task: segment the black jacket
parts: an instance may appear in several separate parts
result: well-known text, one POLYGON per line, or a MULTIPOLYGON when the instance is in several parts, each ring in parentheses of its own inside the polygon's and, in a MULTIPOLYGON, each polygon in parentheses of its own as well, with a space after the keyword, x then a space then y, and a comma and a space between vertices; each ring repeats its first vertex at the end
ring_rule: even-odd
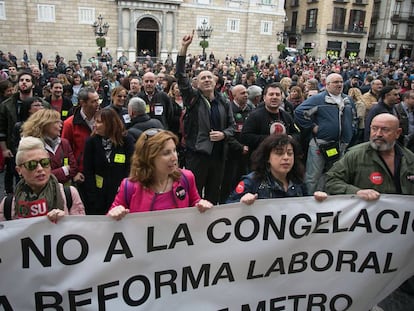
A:
MULTIPOLYGON (((215 142, 210 141, 209 134, 211 130, 211 111, 200 91, 192 87, 189 79, 185 73, 185 56, 177 56, 176 76, 186 109, 184 120, 184 126, 185 146, 188 151, 198 152, 211 155, 215 144, 220 143, 224 143, 223 150, 225 153, 227 149, 227 142, 215 142)), ((230 103, 220 94, 216 92, 215 97, 218 103, 218 108, 220 115, 220 129, 225 135, 227 137, 234 135, 234 121, 233 114, 231 110, 230 103)))
POLYGON ((122 180, 128 176, 130 167, 130 160, 134 150, 134 140, 130 135, 124 136, 124 144, 121 146, 112 146, 112 150, 108 161, 102 142, 102 136, 96 135, 91 137, 86 141, 85 148, 84 159, 83 166, 84 164, 85 187, 87 195, 85 198, 85 210, 87 214, 102 215, 106 214, 114 199, 122 180))
POLYGON ((149 109, 147 111, 148 115, 153 118, 160 120, 163 125, 165 129, 170 129, 172 121, 173 115, 173 110, 171 102, 169 96, 165 93, 161 91, 156 90, 154 94, 150 100, 144 91, 141 91, 137 96, 143 99, 146 103, 149 109))

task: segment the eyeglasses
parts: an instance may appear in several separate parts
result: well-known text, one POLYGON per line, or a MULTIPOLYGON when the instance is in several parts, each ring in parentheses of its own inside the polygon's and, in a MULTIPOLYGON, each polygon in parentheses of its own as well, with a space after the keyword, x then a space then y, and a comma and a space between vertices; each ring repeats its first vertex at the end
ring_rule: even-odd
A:
POLYGON ((127 98, 127 95, 117 95, 118 98, 127 98))
POLYGON ((152 129, 148 129, 142 133, 146 135, 146 140, 151 137, 152 137, 159 133, 164 131, 163 129, 155 128, 150 128, 152 129))
POLYGON ((43 104, 39 103, 34 103, 30 106, 33 107, 43 107, 43 104))
POLYGON ((51 162, 50 158, 43 158, 38 161, 36 160, 31 160, 23 163, 18 166, 24 166, 27 170, 32 171, 34 171, 38 166, 39 163, 43 168, 47 168, 50 167, 51 162))

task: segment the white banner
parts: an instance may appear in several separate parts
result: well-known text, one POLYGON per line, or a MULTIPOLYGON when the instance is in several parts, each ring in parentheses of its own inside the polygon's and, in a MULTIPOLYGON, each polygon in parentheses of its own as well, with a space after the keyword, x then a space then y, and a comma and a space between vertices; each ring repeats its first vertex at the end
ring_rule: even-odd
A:
POLYGON ((382 195, 378 202, 367 202, 351 196, 331 196, 321 204, 309 197, 287 199, 259 200, 252 206, 237 204, 217 206, 202 215, 194 208, 147 213, 131 214, 121 221, 115 221, 105 216, 70 216, 55 224, 42 217, 0 223, 0 310, 241 310, 367 310, 385 297, 414 273, 413 250, 414 216, 412 210, 413 196, 382 195))

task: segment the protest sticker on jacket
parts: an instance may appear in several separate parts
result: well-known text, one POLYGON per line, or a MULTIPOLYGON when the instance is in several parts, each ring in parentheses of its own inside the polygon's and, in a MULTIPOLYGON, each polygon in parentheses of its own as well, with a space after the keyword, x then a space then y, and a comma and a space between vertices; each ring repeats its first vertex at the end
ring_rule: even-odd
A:
POLYGON ((40 217, 0 223, 0 310, 105 310, 367 310, 390 293, 414 273, 413 252, 414 213, 412 209, 412 196, 383 195, 378 202, 366 202, 353 196, 331 196, 324 202, 316 202, 312 197, 265 200, 258 200, 251 206, 236 204, 217 206, 202 215, 194 208, 131 214, 119 222, 104 216, 67 216, 56 224, 50 222, 44 217, 40 217))

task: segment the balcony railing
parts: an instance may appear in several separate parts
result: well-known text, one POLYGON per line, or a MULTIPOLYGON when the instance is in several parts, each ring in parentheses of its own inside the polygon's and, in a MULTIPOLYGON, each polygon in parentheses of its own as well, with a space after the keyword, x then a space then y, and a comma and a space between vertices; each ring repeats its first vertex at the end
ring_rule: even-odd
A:
POLYGON ((298 31, 298 27, 295 25, 293 26, 286 26, 284 27, 284 31, 287 33, 296 33, 298 31))
POLYGON ((317 31, 317 25, 313 26, 302 25, 302 33, 316 33, 317 31))
POLYGON ((353 4, 354 3, 356 5, 368 5, 368 0, 354 0, 353 4))
POLYGON ((404 22, 409 22, 413 20, 414 18, 414 12, 406 12, 394 11, 393 13, 392 11, 391 19, 392 21, 401 22, 406 21, 404 22))
POLYGON ((359 35, 367 34, 368 28, 366 27, 361 27, 355 24, 349 25, 342 25, 328 24, 327 27, 327 31, 330 32, 338 32, 346 34, 361 34, 359 35))

